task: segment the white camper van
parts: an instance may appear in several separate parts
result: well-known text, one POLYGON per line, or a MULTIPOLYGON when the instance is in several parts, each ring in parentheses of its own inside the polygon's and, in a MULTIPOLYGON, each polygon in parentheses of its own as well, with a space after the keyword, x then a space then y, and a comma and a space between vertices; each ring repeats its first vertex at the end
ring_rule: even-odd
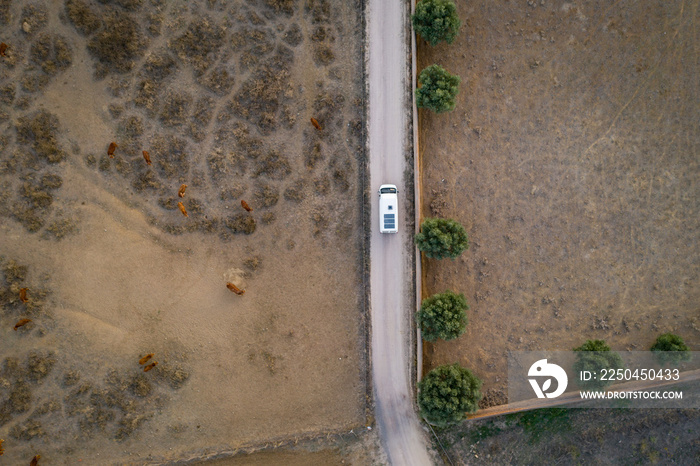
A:
POLYGON ((380 233, 398 233, 398 191, 395 185, 388 184, 380 185, 379 192, 379 223, 380 233))

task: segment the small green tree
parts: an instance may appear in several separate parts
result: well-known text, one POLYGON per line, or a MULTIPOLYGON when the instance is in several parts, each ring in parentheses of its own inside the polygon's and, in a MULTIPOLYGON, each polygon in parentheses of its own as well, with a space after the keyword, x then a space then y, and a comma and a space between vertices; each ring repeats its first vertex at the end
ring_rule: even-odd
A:
POLYGON ((667 333, 659 336, 654 344, 651 348, 651 351, 655 352, 660 364, 664 365, 668 364, 677 365, 682 362, 690 360, 691 356, 689 347, 685 344, 683 339, 679 336, 671 333, 667 333))
POLYGON ((448 341, 456 338, 463 334, 466 328, 467 318, 465 311, 469 308, 465 298, 463 294, 457 294, 449 290, 445 292, 428 297, 422 302, 420 310, 416 314, 416 319, 421 329, 423 339, 432 342, 439 338, 448 341))
POLYGON ((468 370, 456 364, 439 366, 428 373, 419 384, 419 404, 420 412, 424 419, 431 424, 442 427, 461 421, 466 417, 466 413, 471 413, 476 411, 482 395, 480 391, 482 381, 468 370))
POLYGON ((428 258, 432 258, 441 259, 447 257, 454 258, 458 256, 469 247, 468 236, 463 226, 454 220, 450 219, 434 218, 426 218, 422 224, 420 231, 415 237, 415 241, 420 251, 424 252, 428 258))
POLYGON ((602 380, 604 369, 611 370, 615 370, 625 368, 622 359, 618 353, 611 351, 611 348, 602 340, 588 340, 581 346, 572 350, 579 353, 573 367, 577 377, 583 371, 589 371, 592 376, 590 380, 581 380, 577 378, 577 382, 580 387, 591 390, 602 390, 613 383, 613 380, 602 380))
POLYGON ((444 41, 450 44, 454 41, 457 35, 461 24, 457 12, 456 6, 452 0, 422 0, 416 4, 415 12, 412 16, 412 21, 415 31, 432 46, 444 41))
POLYGON ((455 99, 458 93, 461 80, 459 76, 451 74, 439 65, 434 64, 422 70, 418 78, 420 86, 415 91, 417 108, 427 108, 437 113, 441 113, 454 110, 455 106, 455 99))

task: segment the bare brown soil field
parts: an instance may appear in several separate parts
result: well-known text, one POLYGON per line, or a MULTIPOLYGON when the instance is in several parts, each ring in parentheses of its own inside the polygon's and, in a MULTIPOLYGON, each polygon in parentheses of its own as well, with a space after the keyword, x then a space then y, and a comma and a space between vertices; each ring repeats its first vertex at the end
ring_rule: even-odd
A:
POLYGON ((458 362, 484 379, 485 406, 506 402, 506 357, 509 350, 568 350, 590 339, 605 339, 615 350, 647 350, 661 332, 679 333, 693 351, 700 349, 700 244, 697 239, 700 225, 700 105, 698 1, 682 2, 647 1, 529 2, 457 1, 463 26, 456 43, 430 48, 419 40, 420 69, 435 62, 463 78, 455 111, 445 115, 420 112, 423 201, 423 216, 452 217, 464 224, 470 236, 470 249, 456 260, 423 260, 424 296, 450 289, 465 294, 470 304, 468 331, 456 341, 424 345, 424 370, 446 363, 458 362))
POLYGON ((197 457, 349 431, 363 432, 367 417, 367 366, 363 284, 362 201, 364 152, 361 2, 265 0, 230 1, 90 0, 43 2, 0 0, 0 40, 9 46, 0 61, 0 429, 7 463, 23 463, 39 453, 47 464, 143 463, 197 457), (158 365, 146 373, 137 361, 149 352, 158 365), (226 289, 229 282, 246 292, 239 296, 226 289), (22 317, 32 321, 13 331, 22 317), (112 158, 107 154, 111 142, 117 143, 112 158), (19 297, 26 287, 26 303, 19 297))

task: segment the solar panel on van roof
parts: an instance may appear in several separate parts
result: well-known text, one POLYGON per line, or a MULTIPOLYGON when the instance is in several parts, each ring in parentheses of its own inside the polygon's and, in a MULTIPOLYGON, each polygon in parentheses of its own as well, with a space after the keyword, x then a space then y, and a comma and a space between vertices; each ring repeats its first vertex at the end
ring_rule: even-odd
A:
POLYGON ((394 229, 395 227, 395 214, 385 214, 383 215, 384 219, 384 228, 387 229, 394 229))

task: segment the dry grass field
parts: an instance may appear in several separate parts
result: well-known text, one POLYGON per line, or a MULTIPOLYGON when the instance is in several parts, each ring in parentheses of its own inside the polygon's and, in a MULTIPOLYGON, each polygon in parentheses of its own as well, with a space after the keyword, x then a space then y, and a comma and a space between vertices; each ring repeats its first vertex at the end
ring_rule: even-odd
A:
POLYGON ((9 46, 0 61, 0 429, 7 464, 27 462, 37 453, 48 464, 138 463, 200 457, 277 444, 364 427, 368 410, 361 203, 364 153, 361 2, 266 0, 70 0, 50 2, 0 0, 0 40, 9 46), (148 352, 159 365, 145 373, 137 361, 148 352), (226 289, 229 282, 246 291, 241 297, 226 289), (32 321, 16 330, 12 327, 23 317, 32 321), (107 154, 111 141, 117 143, 112 158, 107 154), (254 210, 243 210, 242 199, 254 210), (187 184, 183 198, 177 191, 187 184), (19 297, 26 287, 26 303, 19 297))
POLYGON ((420 113, 424 216, 452 217, 464 224, 470 234, 471 248, 456 260, 424 260, 424 296, 450 289, 465 294, 470 304, 468 331, 456 341, 425 346, 425 371, 444 363, 460 362, 484 380, 484 406, 506 402, 506 358, 509 350, 568 350, 590 339, 605 339, 615 350, 647 350, 659 334, 670 331, 683 337, 692 350, 700 350, 700 157, 700 105, 698 2, 633 1, 484 1, 457 2, 463 25, 456 43, 432 48, 419 41, 419 70, 435 62, 463 78, 455 112, 445 114, 420 113))
POLYGON ((453 464, 487 465, 498 464, 548 465, 565 464, 622 464, 627 465, 650 464, 696 464, 700 459, 700 440, 697 434, 697 426, 700 421, 700 411, 688 409, 595 409, 591 410, 567 409, 545 409, 474 422, 466 422, 440 433, 441 442, 453 464))

